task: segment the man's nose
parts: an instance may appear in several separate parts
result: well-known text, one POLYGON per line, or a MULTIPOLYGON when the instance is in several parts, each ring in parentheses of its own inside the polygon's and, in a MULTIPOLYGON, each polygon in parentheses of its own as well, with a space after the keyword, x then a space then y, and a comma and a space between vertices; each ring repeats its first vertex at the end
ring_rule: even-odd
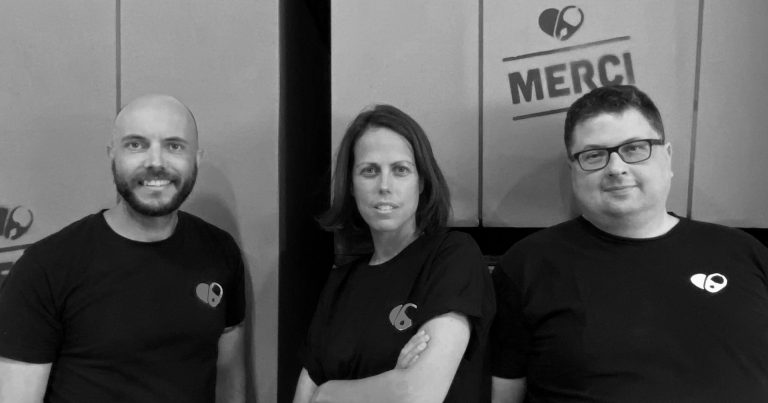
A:
POLYGON ((160 167, 164 166, 164 154, 162 148, 158 145, 151 145, 148 150, 147 155, 146 162, 146 166, 151 167, 160 167))
POLYGON ((608 156, 608 160, 606 168, 605 168, 610 175, 619 175, 623 174, 627 172, 627 164, 621 157, 617 151, 612 151, 608 156))

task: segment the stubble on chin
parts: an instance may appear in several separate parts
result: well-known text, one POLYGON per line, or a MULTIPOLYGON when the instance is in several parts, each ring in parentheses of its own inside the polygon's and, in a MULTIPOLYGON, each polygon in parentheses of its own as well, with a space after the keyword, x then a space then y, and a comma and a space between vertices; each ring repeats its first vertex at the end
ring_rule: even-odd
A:
POLYGON ((195 185, 197 173, 197 165, 193 166, 192 174, 186 180, 182 179, 173 181, 174 185, 180 182, 181 188, 177 187, 177 191, 168 202, 154 206, 141 201, 133 190, 129 181, 117 173, 116 165, 113 159, 112 164, 113 181, 116 187, 116 191, 131 209, 142 215, 150 217, 160 217, 170 214, 179 209, 181 205, 187 198, 195 185))

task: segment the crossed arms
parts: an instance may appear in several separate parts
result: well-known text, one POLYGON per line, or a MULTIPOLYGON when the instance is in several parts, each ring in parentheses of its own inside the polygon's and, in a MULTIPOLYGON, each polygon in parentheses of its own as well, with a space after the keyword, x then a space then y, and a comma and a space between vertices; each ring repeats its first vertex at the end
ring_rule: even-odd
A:
POLYGON ((369 402, 443 402, 469 342, 470 334, 470 327, 467 316, 452 312, 434 318, 425 323, 416 334, 402 350, 396 368, 377 375, 357 380, 334 380, 318 385, 313 382, 305 368, 301 371, 293 403, 315 403, 332 402, 339 403, 364 401, 369 402), (428 340, 430 348, 425 348, 428 340))

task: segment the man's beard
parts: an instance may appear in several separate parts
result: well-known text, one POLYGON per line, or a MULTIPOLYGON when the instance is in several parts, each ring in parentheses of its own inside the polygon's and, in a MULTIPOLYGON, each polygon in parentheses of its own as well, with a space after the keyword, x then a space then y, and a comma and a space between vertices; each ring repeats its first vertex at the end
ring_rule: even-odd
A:
POLYGON ((190 194, 196 182, 197 170, 196 163, 192 168, 192 173, 186 180, 174 178, 164 168, 148 168, 141 174, 146 180, 153 179, 169 179, 172 185, 181 186, 178 190, 167 203, 159 205, 150 205, 142 202, 137 196, 133 190, 130 183, 122 176, 118 175, 114 161, 112 161, 112 167, 113 179, 118 193, 127 204, 135 211, 140 214, 151 217, 158 217, 167 215, 177 210, 190 194))

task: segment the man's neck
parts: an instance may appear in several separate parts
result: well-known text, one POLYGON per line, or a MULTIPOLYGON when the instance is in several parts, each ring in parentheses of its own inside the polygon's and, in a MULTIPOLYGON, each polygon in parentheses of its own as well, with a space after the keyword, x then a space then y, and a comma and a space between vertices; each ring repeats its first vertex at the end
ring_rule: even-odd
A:
POLYGON ((135 211, 121 199, 115 206, 104 212, 105 219, 110 228, 119 235, 128 239, 141 242, 156 242, 169 238, 174 232, 178 219, 177 210, 167 215, 155 217, 143 215, 135 211))
POLYGON ((656 237, 668 233, 680 220, 664 211, 663 212, 652 214, 619 216, 621 217, 583 214, 584 218, 601 230, 610 234, 627 238, 635 238, 639 239, 656 237))

